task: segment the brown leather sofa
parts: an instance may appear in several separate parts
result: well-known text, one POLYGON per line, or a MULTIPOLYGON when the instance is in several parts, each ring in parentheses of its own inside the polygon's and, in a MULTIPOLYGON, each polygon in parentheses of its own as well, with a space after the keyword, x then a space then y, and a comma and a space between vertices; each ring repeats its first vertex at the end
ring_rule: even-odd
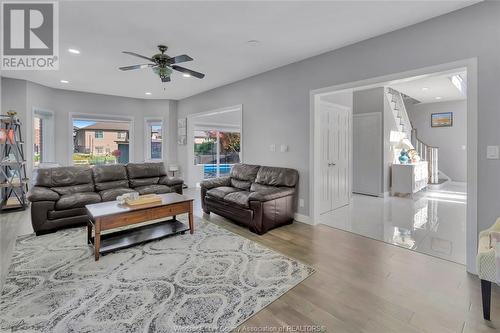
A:
POLYGON ((80 166, 50 168, 39 170, 34 185, 28 193, 28 199, 31 203, 31 216, 33 229, 37 235, 53 232, 62 228, 86 224, 87 220, 85 205, 99 202, 115 200, 117 196, 127 193, 136 191, 142 194, 176 192, 182 194, 183 181, 178 178, 168 177, 163 163, 130 163, 126 165, 105 165, 92 167, 80 166))
POLYGON ((293 169, 243 164, 235 164, 232 169, 229 176, 206 180, 201 183, 201 200, 203 211, 208 214, 212 212, 244 225, 257 234, 264 234, 269 230, 293 222, 296 204, 296 186, 298 182, 298 172, 293 169))

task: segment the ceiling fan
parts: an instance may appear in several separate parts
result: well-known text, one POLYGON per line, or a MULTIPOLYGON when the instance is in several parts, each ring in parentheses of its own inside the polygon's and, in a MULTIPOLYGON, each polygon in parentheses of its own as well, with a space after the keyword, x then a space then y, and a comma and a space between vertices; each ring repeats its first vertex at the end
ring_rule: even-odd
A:
POLYGON ((123 53, 145 59, 151 62, 151 63, 128 66, 123 67, 119 67, 120 70, 125 71, 138 69, 151 68, 155 74, 159 76, 162 82, 170 82, 170 76, 174 70, 182 73, 186 76, 192 76, 201 79, 206 75, 177 65, 176 64, 194 60, 186 54, 173 57, 166 55, 167 46, 163 45, 158 45, 159 53, 149 57, 132 52, 127 51, 123 51, 123 53))

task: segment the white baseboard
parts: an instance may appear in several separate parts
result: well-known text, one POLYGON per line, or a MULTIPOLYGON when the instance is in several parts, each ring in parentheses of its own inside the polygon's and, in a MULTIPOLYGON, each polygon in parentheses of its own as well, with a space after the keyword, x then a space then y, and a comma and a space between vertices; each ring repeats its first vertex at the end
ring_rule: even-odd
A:
POLYGON ((294 216, 294 220, 311 225, 314 225, 314 223, 310 218, 309 216, 297 213, 295 213, 294 216))

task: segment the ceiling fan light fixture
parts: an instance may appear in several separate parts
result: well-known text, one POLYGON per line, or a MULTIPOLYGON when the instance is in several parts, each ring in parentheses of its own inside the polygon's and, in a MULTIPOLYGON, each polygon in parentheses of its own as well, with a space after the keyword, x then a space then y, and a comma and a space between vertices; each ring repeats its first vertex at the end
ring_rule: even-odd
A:
POLYGON ((182 76, 186 78, 187 78, 191 77, 191 75, 187 73, 182 74, 182 76))
POLYGON ((145 95, 149 95, 148 96, 153 94, 150 92, 146 92, 145 95))
POLYGON ((154 67, 152 68, 155 73, 161 77, 167 77, 171 75, 172 71, 169 67, 164 67, 160 66, 158 67, 154 67))

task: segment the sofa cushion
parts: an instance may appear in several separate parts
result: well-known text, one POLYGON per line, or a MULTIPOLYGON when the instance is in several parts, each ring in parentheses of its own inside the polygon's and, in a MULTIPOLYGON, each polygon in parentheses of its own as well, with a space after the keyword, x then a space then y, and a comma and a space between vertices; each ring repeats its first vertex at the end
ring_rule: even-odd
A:
POLYGON ((297 183, 298 179, 298 172, 294 169, 275 167, 262 166, 259 170, 256 177, 255 182, 261 184, 273 186, 280 186, 295 187, 297 183))
POLYGON ((245 181, 233 178, 231 178, 230 182, 232 187, 238 188, 244 190, 249 190, 252 183, 249 181, 245 181))
POLYGON ((111 188, 99 192, 102 201, 111 201, 116 200, 117 197, 126 193, 129 193, 136 192, 135 190, 128 188, 111 188))
POLYGON ((161 161, 157 163, 130 163, 126 165, 126 167, 129 179, 140 178, 144 178, 159 177, 167 175, 164 165, 161 161))
POLYGON ((225 186, 221 186, 219 187, 213 188, 207 191, 207 194, 208 196, 220 199, 224 199, 225 196, 230 193, 241 191, 240 189, 232 187, 225 186))
POLYGON ((183 179, 176 177, 175 177, 164 176, 159 179, 158 183, 161 184, 169 186, 178 185, 182 185, 183 183, 183 179))
POLYGON ((51 189, 61 195, 86 192, 93 192, 94 190, 94 185, 92 184, 80 184, 78 185, 74 185, 62 187, 51 187, 51 189))
POLYGON ((252 183, 251 188, 250 186, 250 190, 251 192, 258 191, 264 191, 264 190, 276 188, 275 186, 272 186, 255 183, 252 183))
POLYGON ((248 208, 249 206, 249 198, 251 194, 251 192, 247 191, 239 191, 237 192, 233 192, 228 194, 224 197, 224 201, 236 204, 240 206, 248 208))
POLYGON ((90 167, 86 166, 73 166, 69 167, 59 167, 55 168, 39 169, 36 176, 35 185, 39 186, 52 187, 63 187, 81 184, 93 184, 92 173, 90 167))
POLYGON ((121 180, 127 180, 127 172, 125 166, 120 164, 116 164, 112 165, 99 165, 92 168, 92 172, 94 180, 97 183, 107 182, 121 180))
POLYGON ((149 178, 143 178, 131 179, 129 180, 130 186, 134 188, 137 187, 142 186, 153 185, 158 184, 159 180, 159 177, 153 177, 149 178))
POLYGON ((93 167, 92 170, 93 177, 95 184, 96 191, 101 191, 114 188, 129 188, 127 173, 125 166, 120 164, 114 165, 101 165, 93 167))
POLYGON ((33 186, 27 195, 27 199, 32 202, 41 201, 57 201, 60 197, 61 196, 57 193, 48 188, 40 186, 33 186))
POLYGON ((155 194, 170 193, 172 192, 171 188, 165 185, 157 184, 152 184, 154 185, 150 185, 135 187, 134 190, 135 191, 139 192, 140 195, 149 194, 155 194))
POLYGON ((113 181, 98 183, 95 184, 96 191, 101 191, 109 189, 118 188, 128 188, 129 186, 129 181, 127 180, 115 180, 117 181, 113 181))
POLYGON ((254 182, 255 179, 260 167, 259 165, 241 164, 235 164, 232 168, 230 174, 230 178, 235 179, 243 181, 254 182))
POLYGON ((231 186, 230 177, 218 177, 220 178, 216 178, 206 179, 200 182, 200 187, 203 189, 210 189, 222 186, 231 186))
POLYGON ((94 192, 85 192, 83 193, 78 193, 68 194, 62 195, 60 199, 56 203, 56 210, 60 210, 83 207, 88 204, 91 204, 101 202, 101 198, 99 194, 94 192))
POLYGON ((290 196, 295 194, 295 189, 290 187, 275 187, 269 189, 255 192, 251 192, 249 199, 251 201, 259 201, 263 202, 278 199, 283 197, 290 196))

